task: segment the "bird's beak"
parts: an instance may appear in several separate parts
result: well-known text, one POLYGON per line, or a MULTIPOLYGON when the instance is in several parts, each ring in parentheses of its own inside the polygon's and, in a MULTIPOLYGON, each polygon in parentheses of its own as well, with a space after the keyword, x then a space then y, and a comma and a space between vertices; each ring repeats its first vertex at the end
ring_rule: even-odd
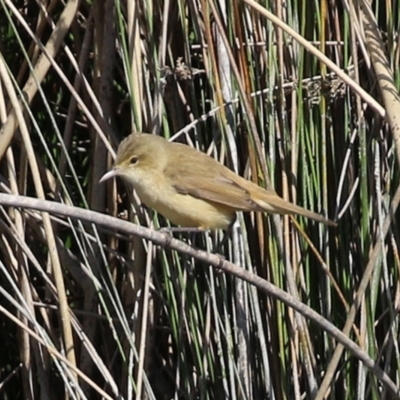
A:
POLYGON ((99 183, 101 183, 113 177, 115 177, 119 175, 119 170, 115 168, 113 168, 107 172, 103 175, 99 181, 99 183))

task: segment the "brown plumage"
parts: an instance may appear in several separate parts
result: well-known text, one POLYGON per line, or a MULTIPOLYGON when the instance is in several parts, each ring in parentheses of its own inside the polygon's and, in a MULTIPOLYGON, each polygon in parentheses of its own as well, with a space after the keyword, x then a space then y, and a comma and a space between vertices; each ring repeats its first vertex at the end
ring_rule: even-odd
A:
POLYGON ((154 209, 175 224, 184 227, 194 227, 204 229, 227 229, 233 220, 237 211, 247 211, 300 215, 334 227, 336 224, 320 215, 286 201, 279 196, 274 191, 263 189, 252 182, 241 177, 208 155, 183 144, 170 142, 159 136, 147 134, 133 133, 120 143, 113 168, 102 177, 101 182, 114 176, 120 176, 133 185, 143 203, 147 206, 154 209))

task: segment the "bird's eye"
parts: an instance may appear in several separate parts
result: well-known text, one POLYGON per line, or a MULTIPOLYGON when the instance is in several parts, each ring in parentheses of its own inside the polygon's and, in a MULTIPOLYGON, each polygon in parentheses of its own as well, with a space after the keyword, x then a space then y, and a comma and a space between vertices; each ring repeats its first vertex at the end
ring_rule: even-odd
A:
POLYGON ((139 160, 138 156, 133 156, 129 159, 131 160, 129 161, 131 165, 135 165, 138 161, 139 160))

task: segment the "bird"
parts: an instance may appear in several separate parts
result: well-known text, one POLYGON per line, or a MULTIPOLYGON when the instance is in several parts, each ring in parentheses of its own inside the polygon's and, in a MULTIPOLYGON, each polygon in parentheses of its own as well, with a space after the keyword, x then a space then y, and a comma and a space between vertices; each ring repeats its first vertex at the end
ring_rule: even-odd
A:
POLYGON ((134 132, 120 142, 113 167, 102 176, 100 183, 118 176, 133 186, 142 202, 148 207, 155 210, 176 225, 186 228, 193 228, 201 230, 227 230, 235 220, 237 212, 254 212, 299 215, 330 226, 336 226, 336 223, 318 214, 284 200, 275 191, 263 188, 237 174, 208 155, 185 144, 171 142, 160 136, 151 134, 134 132))

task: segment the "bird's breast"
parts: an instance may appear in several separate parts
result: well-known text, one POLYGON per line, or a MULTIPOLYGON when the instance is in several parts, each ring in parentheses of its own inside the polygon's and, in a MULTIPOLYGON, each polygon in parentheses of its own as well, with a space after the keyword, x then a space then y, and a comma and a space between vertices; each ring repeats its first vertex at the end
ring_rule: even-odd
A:
POLYGON ((176 225, 184 227, 194 227, 204 229, 227 229, 235 217, 235 212, 229 207, 216 203, 196 198, 190 195, 181 194, 176 191, 172 185, 160 178, 158 179, 148 179, 145 181, 137 182, 134 186, 140 199, 146 206, 155 210, 176 225))

